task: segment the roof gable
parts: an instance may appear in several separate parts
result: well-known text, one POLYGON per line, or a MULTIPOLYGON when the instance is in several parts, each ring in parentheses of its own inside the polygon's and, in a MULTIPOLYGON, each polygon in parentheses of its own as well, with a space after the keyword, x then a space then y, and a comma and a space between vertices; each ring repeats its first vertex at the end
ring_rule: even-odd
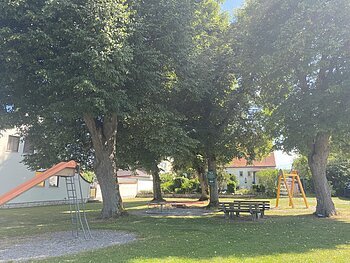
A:
POLYGON ((247 160, 244 158, 239 159, 237 158, 233 159, 229 164, 224 167, 229 168, 248 167, 269 167, 273 168, 277 166, 276 165, 275 156, 273 152, 268 156, 266 157, 261 160, 251 162, 253 163, 251 164, 247 164, 247 160))

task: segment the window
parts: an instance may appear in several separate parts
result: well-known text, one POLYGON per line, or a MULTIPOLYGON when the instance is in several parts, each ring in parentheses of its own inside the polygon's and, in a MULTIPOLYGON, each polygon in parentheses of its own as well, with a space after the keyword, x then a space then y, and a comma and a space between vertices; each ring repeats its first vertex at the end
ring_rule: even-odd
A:
POLYGON ((248 177, 252 176, 251 175, 251 172, 249 170, 248 172, 248 177))
POLYGON ((30 154, 34 153, 34 148, 30 141, 27 138, 24 142, 23 154, 30 154))
POLYGON ((14 152, 18 152, 19 147, 20 137, 16 136, 9 136, 7 147, 7 151, 14 152))
POLYGON ((58 187, 59 185, 59 177, 57 176, 53 176, 48 179, 49 183, 49 187, 58 187))
POLYGON ((243 176, 243 171, 239 171, 239 174, 242 178, 243 176))

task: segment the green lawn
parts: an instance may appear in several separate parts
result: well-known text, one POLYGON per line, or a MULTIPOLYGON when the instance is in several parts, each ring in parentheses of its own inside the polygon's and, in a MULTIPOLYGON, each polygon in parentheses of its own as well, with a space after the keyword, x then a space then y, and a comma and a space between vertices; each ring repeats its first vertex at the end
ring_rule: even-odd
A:
MULTIPOLYGON (((332 219, 318 219, 311 215, 315 204, 315 199, 309 198, 311 209, 303 209, 301 200, 297 200, 297 209, 287 209, 287 199, 282 199, 280 208, 267 212, 267 218, 259 221, 241 220, 231 221, 223 218, 222 214, 206 217, 179 218, 175 217, 145 217, 132 215, 113 221, 100 221, 96 219, 99 213, 100 204, 88 204, 88 215, 93 229, 112 229, 132 232, 137 234, 139 238, 136 242, 126 245, 118 246, 87 252, 72 256, 50 259, 46 262, 288 262, 349 262, 350 254, 350 200, 334 198, 339 215, 332 219)), ((13 237, 18 237, 50 231, 69 230, 69 217, 66 206, 53 206, 49 207, 13 209, 0 209, 0 235, 4 240, 9 240, 13 237)), ((132 211, 145 208, 146 199, 134 199, 125 201, 127 209, 132 211)))

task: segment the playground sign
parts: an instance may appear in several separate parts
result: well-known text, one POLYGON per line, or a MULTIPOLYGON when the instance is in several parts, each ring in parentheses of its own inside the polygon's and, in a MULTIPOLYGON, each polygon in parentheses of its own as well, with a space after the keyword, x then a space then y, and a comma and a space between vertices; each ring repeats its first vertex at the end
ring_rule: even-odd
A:
POLYGON ((215 183, 216 174, 212 171, 208 171, 207 176, 208 180, 208 184, 210 185, 214 185, 215 183))

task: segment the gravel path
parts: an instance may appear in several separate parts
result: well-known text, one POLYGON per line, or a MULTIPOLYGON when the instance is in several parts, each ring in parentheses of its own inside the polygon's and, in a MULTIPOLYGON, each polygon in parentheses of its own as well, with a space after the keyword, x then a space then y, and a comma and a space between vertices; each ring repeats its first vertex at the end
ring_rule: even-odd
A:
POLYGON ((53 257, 79 253, 79 252, 117 245, 128 243, 136 240, 136 236, 133 234, 108 230, 92 230, 91 233, 93 238, 90 240, 85 240, 82 234, 77 238, 73 238, 71 231, 47 233, 42 235, 38 235, 23 239, 20 242, 13 244, 12 239, 11 242, 2 243, 0 242, 0 262, 17 261, 26 261, 36 259, 41 259, 49 257, 53 257))

